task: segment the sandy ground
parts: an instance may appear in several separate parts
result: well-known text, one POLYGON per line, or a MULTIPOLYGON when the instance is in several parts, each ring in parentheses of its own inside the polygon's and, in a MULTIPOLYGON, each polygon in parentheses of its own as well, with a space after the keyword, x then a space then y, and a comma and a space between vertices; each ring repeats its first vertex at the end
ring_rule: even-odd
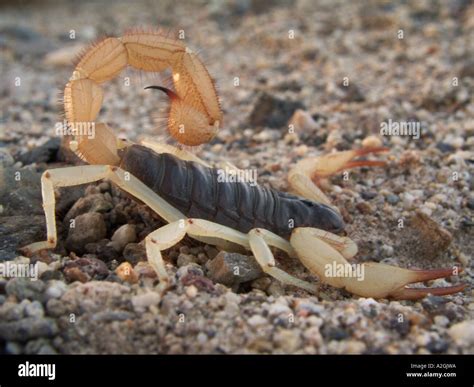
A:
MULTIPOLYGON (((183 4, 170 1, 81 3, 26 2, 21 7, 5 3, 0 14, 1 85, 0 152, 0 260, 18 263, 38 263, 40 280, 0 277, 0 349, 7 353, 474 353, 473 249, 474 69, 473 56, 474 7, 470 1, 393 3, 373 1, 356 2, 312 1, 237 1, 183 4), (104 35, 118 36, 131 27, 158 27, 172 35, 182 30, 190 47, 199 52, 216 81, 224 114, 224 126, 212 143, 191 150, 211 162, 227 160, 244 169, 257 169, 259 183, 285 191, 289 189, 286 178, 289 168, 302 158, 375 144, 389 147, 390 153, 378 157, 388 162, 385 168, 361 168, 332 177, 325 190, 346 219, 348 235, 360 245, 356 262, 375 261, 409 268, 463 267, 460 275, 423 284, 430 287, 467 283, 465 291, 446 297, 429 296, 420 301, 392 301, 361 298, 322 284, 297 261, 277 253, 278 266, 318 285, 317 295, 283 285, 258 271, 253 257, 233 256, 246 275, 229 278, 229 255, 188 239, 163 254, 176 285, 161 299, 155 291, 156 279, 145 259, 143 237, 164 223, 146 208, 133 202, 108 183, 58 190, 57 218, 61 238, 57 250, 27 258, 19 255, 18 247, 45 238, 39 178, 43 170, 73 164, 60 150, 55 124, 62 121, 61 92, 71 73, 74 54, 104 35), (420 136, 382 135, 381 124, 388 121, 420 123, 420 136), (128 261, 139 281, 131 284, 116 274, 116 267, 128 261), (298 120, 290 120, 297 108, 301 110, 298 120), (75 231, 69 228, 71 219, 77 221, 75 231), (287 132, 292 122, 296 133, 287 132)), ((143 87, 166 82, 166 77, 128 70, 104 86, 105 99, 100 118, 122 136, 135 141, 150 136, 169 143, 163 124, 165 98, 143 87)))

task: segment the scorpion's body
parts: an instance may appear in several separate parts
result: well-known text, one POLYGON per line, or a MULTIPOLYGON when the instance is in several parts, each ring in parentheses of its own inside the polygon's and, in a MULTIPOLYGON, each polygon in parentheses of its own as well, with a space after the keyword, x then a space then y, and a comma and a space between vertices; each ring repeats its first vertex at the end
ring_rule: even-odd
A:
POLYGON ((382 166, 380 161, 354 160, 356 157, 387 150, 383 148, 368 148, 334 153, 301 160, 290 170, 288 178, 291 189, 301 197, 241 182, 219 182, 216 170, 189 152, 162 144, 150 144, 146 147, 119 140, 105 123, 96 123, 104 95, 101 86, 129 66, 145 71, 158 72, 171 69, 173 90, 158 86, 151 87, 166 92, 170 101, 167 124, 170 135, 179 143, 193 146, 208 142, 216 133, 222 122, 222 114, 213 81, 200 59, 184 43, 154 32, 133 31, 119 38, 107 38, 87 51, 77 65, 64 91, 65 114, 69 125, 93 123, 95 129, 93 138, 78 133, 70 143, 70 148, 90 165, 56 169, 45 171, 42 177, 42 191, 48 238, 25 247, 26 254, 56 247, 57 233, 55 217, 55 188, 95 182, 104 179, 108 179, 160 215, 168 224, 150 233, 145 239, 148 260, 158 275, 160 289, 166 290, 172 281, 168 273, 161 252, 176 244, 187 234, 198 240, 221 247, 230 242, 231 247, 237 245, 252 253, 264 272, 284 283, 315 292, 315 285, 293 276, 278 268, 269 246, 275 247, 298 259, 324 282, 364 297, 411 299, 422 298, 428 294, 445 295, 464 290, 463 284, 446 287, 413 289, 405 285, 453 275, 453 268, 429 270, 409 270, 373 262, 362 263, 366 275, 362 280, 351 276, 340 277, 325 274, 327 266, 337 265, 350 266, 348 261, 357 254, 357 245, 349 238, 335 234, 343 230, 343 223, 337 210, 332 207, 329 198, 316 186, 317 181, 340 171, 359 166, 382 166))
POLYGON ((123 151, 120 167, 132 174, 187 217, 205 219, 245 233, 255 228, 264 228, 288 240, 293 229, 299 227, 314 227, 337 233, 344 228, 343 220, 331 207, 304 198, 246 182, 218 182, 218 169, 204 166, 195 162, 182 160, 168 153, 159 154, 148 148, 140 145, 131 145, 123 151))

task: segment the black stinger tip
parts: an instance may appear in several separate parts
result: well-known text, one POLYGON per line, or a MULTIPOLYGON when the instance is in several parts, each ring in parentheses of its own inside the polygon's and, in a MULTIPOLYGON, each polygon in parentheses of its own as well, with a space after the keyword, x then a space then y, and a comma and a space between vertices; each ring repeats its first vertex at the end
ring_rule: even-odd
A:
POLYGON ((170 98, 177 98, 177 95, 171 90, 165 87, 152 85, 144 88, 145 89, 152 89, 159 90, 163 92, 170 98))

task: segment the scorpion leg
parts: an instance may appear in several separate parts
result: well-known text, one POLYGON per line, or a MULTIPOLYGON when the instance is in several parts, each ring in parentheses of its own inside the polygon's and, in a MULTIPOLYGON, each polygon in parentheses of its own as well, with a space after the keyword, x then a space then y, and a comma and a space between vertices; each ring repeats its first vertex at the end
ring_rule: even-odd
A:
POLYGON ((22 248, 25 254, 30 254, 43 249, 50 249, 56 247, 57 241, 57 232, 55 216, 55 200, 54 187, 75 186, 100 180, 106 177, 107 173, 107 166, 95 165, 87 165, 89 166, 63 168, 59 169, 47 170, 43 173, 41 178, 43 206, 45 214, 47 233, 47 241, 36 242, 22 248))
POLYGON ((429 294, 438 295, 447 295, 462 291, 467 285, 459 284, 448 287, 428 288, 410 288, 405 285, 446 277, 457 274, 457 268, 452 268, 428 270, 410 270, 373 262, 360 264, 362 276, 356 276, 356 271, 350 270, 350 275, 340 276, 328 275, 327 269, 336 265, 349 265, 348 261, 334 248, 320 239, 320 232, 313 228, 298 228, 293 231, 290 241, 302 263, 313 273, 320 277, 322 281, 338 288, 343 288, 354 294, 365 297, 403 299, 420 299, 429 294))
POLYGON ((87 165, 85 166, 67 167, 63 168, 48 170, 44 172, 41 179, 42 187, 43 206, 45 215, 47 230, 47 240, 31 244, 21 249, 28 255, 43 249, 50 249, 56 247, 57 239, 57 233, 55 217, 55 198, 54 191, 55 187, 63 187, 74 186, 94 182, 106 178, 110 179, 121 188, 146 204, 154 211, 167 221, 171 222, 184 217, 184 215, 165 201, 139 180, 127 172, 117 167, 105 165, 87 165))
POLYGON ((353 160, 354 158, 373 153, 387 152, 387 148, 378 147, 376 148, 364 148, 356 150, 338 152, 321 156, 307 158, 300 161, 291 169, 288 175, 288 180, 291 187, 296 193, 306 198, 332 206, 330 200, 321 190, 316 183, 322 178, 328 177, 342 170, 362 166, 382 166, 386 164, 382 161, 360 160, 353 160))
POLYGON ((315 291, 314 285, 296 278, 290 275, 282 270, 275 267, 275 261, 271 252, 268 246, 269 244, 282 249, 293 255, 294 251, 287 241, 266 230, 256 229, 251 230, 247 235, 225 226, 202 219, 181 219, 164 226, 150 234, 146 239, 147 249, 147 255, 155 257, 162 261, 161 251, 170 247, 177 243, 187 234, 192 237, 219 238, 240 245, 247 249, 252 251, 263 271, 284 283, 300 287, 311 292, 315 291))

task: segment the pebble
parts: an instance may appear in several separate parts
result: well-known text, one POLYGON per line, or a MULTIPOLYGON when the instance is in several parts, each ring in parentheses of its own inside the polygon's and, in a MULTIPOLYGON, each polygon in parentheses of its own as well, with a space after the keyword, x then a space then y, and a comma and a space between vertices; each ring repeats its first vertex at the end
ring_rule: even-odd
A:
POLYGON ((66 242, 66 246, 69 250, 79 254, 84 253, 85 249, 84 248, 86 244, 99 241, 105 238, 107 230, 105 222, 102 214, 96 212, 86 213, 75 217, 75 228, 70 228, 66 242))
POLYGON ((280 315, 284 315, 289 316, 292 312, 292 311, 288 306, 278 303, 272 303, 268 309, 268 312, 271 317, 274 317, 280 315))
POLYGON ((397 204, 400 200, 398 196, 393 194, 389 194, 386 199, 388 200, 386 201, 392 205, 393 205, 397 204))
POLYGON ((65 276, 67 270, 71 268, 78 268, 82 272, 92 279, 104 279, 109 273, 108 267, 105 262, 90 255, 85 255, 81 258, 79 258, 69 262, 65 265, 65 276))
POLYGON ((0 321, 8 321, 17 320, 21 319, 24 315, 24 305, 18 304, 15 302, 6 301, 0 308, 0 321))
POLYGON ((151 292, 153 291, 149 292, 138 295, 132 297, 131 302, 135 312, 141 312, 147 308, 151 306, 155 306, 159 304, 160 300, 160 295, 156 292, 151 292))
POLYGON ((365 148, 377 148, 382 146, 382 141, 380 137, 372 135, 367 137, 362 140, 362 146, 365 148))
POLYGON ((115 272, 120 279, 131 284, 137 283, 139 279, 138 275, 134 270, 132 266, 129 262, 123 262, 116 268, 115 272))
POLYGON ((324 306, 308 301, 303 300, 298 302, 296 308, 296 312, 299 314, 303 313, 305 315, 310 314, 315 315, 319 315, 323 313, 325 309, 324 306))
POLYGON ((269 324, 268 323, 267 319, 260 315, 252 315, 247 321, 248 325, 249 325, 252 327, 257 327, 265 325, 269 324))
POLYGON ((384 257, 392 257, 394 253, 394 249, 392 246, 385 244, 383 244, 381 248, 381 251, 384 257))
POLYGON ((80 215, 87 213, 104 213, 111 210, 113 208, 113 204, 105 198, 104 194, 96 193, 81 198, 75 202, 75 203, 67 213, 64 219, 65 224, 68 224, 70 219, 74 219, 80 215))
POLYGON ((189 285, 191 286, 186 287, 186 295, 190 298, 194 298, 196 297, 198 293, 198 289, 193 285, 189 285))
POLYGON ((57 299, 61 298, 63 294, 67 291, 67 285, 63 281, 57 280, 51 280, 48 282, 48 286, 45 292, 45 294, 46 300, 53 299, 57 299))
POLYGON ((18 355, 23 353, 23 348, 19 343, 15 342, 7 342, 5 346, 5 352, 8 354, 14 355, 18 355))
POLYGON ((4 322, 0 322, 0 338, 1 338, 7 341, 19 341, 23 342, 38 337, 52 337, 58 333, 58 328, 55 320, 48 318, 42 318, 28 317, 18 321, 4 322))
POLYGON ((194 255, 188 254, 180 253, 177 259, 177 266, 180 267, 186 266, 192 263, 196 263, 197 261, 196 257, 194 255))
POLYGON ((214 259, 208 262, 206 266, 209 271, 209 276, 213 281, 221 283, 227 286, 231 286, 245 282, 251 281, 261 276, 263 272, 253 256, 248 256, 236 253, 229 253, 222 250, 214 259))
POLYGON ((129 262, 133 265, 135 265, 142 261, 146 261, 147 260, 146 253, 146 247, 141 244, 134 243, 130 243, 125 246, 125 247, 123 251, 123 256, 125 260, 129 262))
POLYGON ((403 204, 406 209, 411 209, 413 206, 415 199, 415 197, 411 194, 407 192, 403 192, 402 195, 403 204))
POLYGON ((274 336, 274 340, 277 346, 285 353, 293 353, 298 350, 301 344, 301 339, 299 333, 293 330, 285 329, 281 329, 276 332, 274 336))
POLYGON ((130 224, 125 224, 118 228, 111 237, 111 241, 115 244, 113 245, 119 253, 124 249, 127 244, 135 242, 137 238, 135 226, 130 224))
POLYGON ((24 310, 27 317, 41 318, 44 317, 44 310, 42 304, 38 301, 33 301, 25 306, 24 310))
POLYGON ((434 317, 434 321, 436 325, 443 327, 444 327, 448 326, 450 321, 449 320, 446 316, 442 315, 438 315, 434 317))
POLYGON ((287 123, 295 111, 299 109, 304 110, 304 105, 299 101, 294 101, 287 99, 281 99, 265 92, 263 92, 258 95, 252 111, 249 117, 249 125, 253 127, 283 128, 287 129, 287 123))
POLYGON ((289 120, 289 125, 293 125, 295 132, 301 131, 305 132, 314 130, 318 128, 318 125, 311 115, 306 111, 299 109, 297 109, 289 120))
POLYGON ((460 346, 474 346, 474 320, 469 320, 458 323, 454 325, 449 328, 448 333, 453 340, 460 346))
POLYGON ((88 282, 90 280, 90 276, 79 268, 77 267, 72 267, 64 269, 64 273, 65 277, 68 281, 73 282, 80 281, 78 282, 84 283, 88 282))
POLYGON ((35 300, 42 302, 44 299, 43 293, 45 289, 45 285, 43 281, 39 280, 33 281, 27 278, 14 278, 7 282, 6 289, 6 293, 11 296, 12 295, 16 297, 20 301, 24 299, 35 300))

